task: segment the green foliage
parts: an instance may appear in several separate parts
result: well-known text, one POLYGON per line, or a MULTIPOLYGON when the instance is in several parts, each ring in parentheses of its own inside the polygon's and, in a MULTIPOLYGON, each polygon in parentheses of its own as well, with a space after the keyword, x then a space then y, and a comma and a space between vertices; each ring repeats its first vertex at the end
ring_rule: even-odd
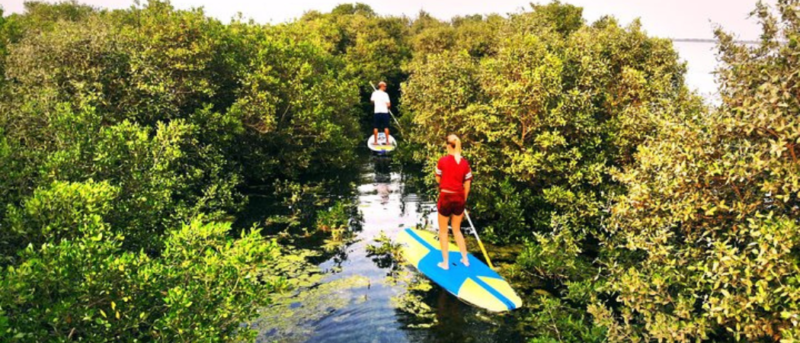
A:
MULTIPOLYGON (((441 21, 422 11, 416 20, 379 16, 365 4, 341 4, 328 13, 310 12, 292 24, 266 25, 235 21, 225 25, 197 10, 175 10, 168 2, 154 1, 125 10, 107 11, 73 3, 26 2, 26 13, 0 17, 0 307, 0 334, 5 341, 235 341, 255 338, 246 323, 262 309, 269 319, 282 310, 308 319, 357 299, 324 299, 333 284, 308 292, 320 282, 317 272, 306 272, 305 252, 278 262, 279 247, 255 230, 229 234, 230 224, 218 223, 243 208, 243 186, 271 185, 276 211, 266 224, 288 229, 315 226, 332 234, 327 246, 338 249, 347 241, 352 208, 344 201, 328 204, 320 183, 297 181, 354 163, 360 124, 370 121, 369 81, 388 80, 393 101, 401 106, 407 157, 431 167, 442 153, 446 134, 460 134, 476 177, 469 204, 490 242, 525 245, 508 271, 519 277, 542 277, 553 294, 528 301, 523 324, 535 342, 800 340, 800 237, 797 220, 800 208, 798 50, 798 0, 778 0, 777 17, 762 3, 755 10, 764 30, 760 47, 739 47, 730 35, 718 29, 722 105, 708 109, 684 85, 685 70, 669 40, 648 37, 637 20, 624 27, 608 16, 588 25, 580 8, 557 1, 508 16, 467 16, 441 21), (278 306, 267 307, 275 292, 282 292, 278 306), (299 310, 293 306, 295 296, 310 302, 299 310)), ((422 318, 417 327, 433 326, 437 319, 421 299, 431 284, 397 268, 398 247, 383 235, 368 251, 380 266, 391 267, 388 283, 408 287, 394 302, 398 309, 422 318)))
POLYGON ((344 200, 339 200, 326 210, 318 211, 316 216, 317 218, 317 223, 316 225, 319 230, 325 231, 329 231, 334 229, 345 228, 348 226, 352 211, 356 207, 344 200))
POLYGON ((6 176, 0 180, 0 218, 4 217, 3 213, 5 212, 9 197, 12 190, 12 185, 16 179, 14 172, 13 160, 11 158, 14 151, 12 147, 8 143, 4 131, 0 128, 0 174, 6 176))
MULTIPOLYGON (((10 21, 10 19, 5 17, 3 12, 3 8, 0 7, 0 76, 5 75, 5 59, 8 53, 8 46, 11 42, 12 38, 12 33, 9 31, 12 29, 13 21, 10 21)), ((5 77, 0 77, 0 87, 5 83, 5 77)))
POLYGON ((376 15, 372 8, 368 5, 361 3, 356 3, 354 4, 341 4, 335 7, 330 13, 335 16, 350 15, 362 15, 366 17, 372 17, 376 15))
POLYGON ((588 323, 586 315, 563 303, 561 300, 547 296, 541 296, 532 300, 536 303, 532 307, 535 312, 527 319, 526 324, 531 326, 531 334, 537 337, 527 341, 530 343, 579 342, 606 342, 605 330, 600 327, 594 326, 588 323))
POLYGON ((530 189, 525 189, 519 190, 509 179, 505 179, 500 183, 496 194, 480 194, 472 198, 482 205, 478 208, 490 213, 496 213, 498 219, 485 225, 484 231, 484 235, 487 240, 494 242, 507 244, 511 242, 519 240, 530 235, 530 228, 528 224, 530 215, 526 213, 533 206, 528 203, 532 200, 532 195, 530 189))
POLYGON ((96 215, 87 218, 74 239, 64 239, 57 243, 47 243, 39 247, 30 246, 21 253, 22 262, 14 267, 7 267, 0 278, 0 285, 4 291, 0 297, 0 304, 6 312, 12 340, 22 342, 47 340, 52 341, 84 340, 91 341, 126 341, 145 337, 156 340, 230 340, 251 336, 250 331, 240 329, 240 321, 254 317, 257 308, 269 302, 270 284, 262 281, 261 274, 277 254, 276 245, 263 240, 256 230, 235 241, 226 238, 229 224, 205 224, 195 221, 169 233, 165 240, 163 256, 151 258, 142 253, 129 252, 122 249, 123 236, 115 235, 96 215))
POLYGON ((355 207, 341 201, 335 203, 331 206, 331 200, 326 192, 329 185, 323 182, 319 183, 311 182, 301 183, 284 180, 276 180, 272 186, 273 195, 279 199, 277 203, 279 210, 273 215, 266 219, 267 226, 272 227, 272 231, 283 230, 285 235, 298 234, 298 229, 304 230, 304 235, 308 236, 312 234, 308 229, 324 231, 329 230, 334 224, 339 228, 346 224, 355 207))
POLYGON ((514 15, 500 24, 493 39, 495 52, 477 59, 463 49, 417 56, 409 66, 410 78, 403 86, 404 102, 412 129, 408 139, 422 148, 412 156, 431 165, 442 152, 441 144, 448 133, 458 133, 464 142, 465 156, 471 161, 476 177, 473 206, 477 216, 489 223, 503 223, 492 227, 493 237, 525 238, 537 231, 548 232, 555 218, 581 242, 596 229, 607 194, 615 193, 619 187, 612 180, 610 172, 629 163, 636 148, 653 129, 652 113, 666 106, 682 108, 696 103, 683 84, 684 68, 668 41, 647 37, 636 23, 624 29, 611 20, 592 26, 583 26, 579 8, 555 3, 545 6, 534 6, 534 11, 514 15))
POLYGON ((344 166, 353 162, 358 125, 352 110, 358 103, 357 86, 349 81, 338 71, 343 68, 338 59, 311 42, 297 39, 292 36, 290 28, 275 28, 265 32, 260 29, 252 34, 252 41, 248 42, 254 54, 246 70, 242 70, 241 81, 244 85, 229 112, 236 117, 240 118, 245 126, 251 128, 241 139, 242 161, 250 179, 264 182, 269 176, 283 174, 296 177, 302 171, 320 172, 327 166, 344 166))
POLYGON ((581 253, 579 246, 570 230, 557 229, 550 235, 537 234, 535 243, 527 244, 518 257, 517 264, 542 276, 552 279, 563 281, 573 280, 577 281, 584 280, 591 275, 591 265, 581 253))
MULTIPOLYGON (((229 224, 218 223, 239 211, 246 198, 241 194, 243 183, 271 183, 280 178, 292 180, 352 163, 357 132, 358 87, 349 78, 344 56, 316 40, 297 40, 289 25, 267 26, 238 22, 225 25, 197 10, 176 10, 167 2, 151 1, 144 5, 111 12, 73 3, 26 3, 26 12, 0 20, 0 64, 3 77, 0 92, 0 267, 0 329, 17 341, 138 341, 232 341, 254 337, 242 326, 270 301, 270 293, 287 287, 272 262, 279 252, 274 242, 265 241, 257 230, 237 233, 238 240, 231 239, 229 224)), ((364 16, 364 6, 356 6, 355 15, 364 16)))
POLYGON ((797 74, 799 49, 794 41, 799 23, 797 1, 778 1, 779 18, 774 17, 763 4, 755 10, 764 28, 762 45, 752 48, 734 44, 732 36, 718 29, 720 59, 725 63, 719 69, 722 105, 708 112, 674 112, 658 120, 656 133, 637 153, 635 166, 617 175, 629 192, 616 200, 608 222, 609 237, 603 263, 610 273, 605 290, 621 303, 613 313, 601 302, 590 308, 597 321, 609 329, 609 338, 614 341, 774 340, 793 341, 797 337, 800 285, 797 275, 800 270, 800 235, 798 229, 800 168, 795 151, 800 139, 800 128, 797 74), (790 40, 782 43, 777 37, 786 37, 790 40))
POLYGON ((377 256, 389 258, 393 261, 400 263, 404 262, 401 249, 402 245, 400 243, 396 243, 386 235, 382 230, 380 234, 375 240, 376 245, 369 244, 366 248, 366 250, 369 256, 377 256))
MULTIPOLYGON (((201 10, 177 11, 166 3, 152 2, 145 7, 112 13, 98 12, 87 15, 80 22, 57 21, 55 30, 26 34, 9 58, 8 77, 16 81, 2 107, 9 109, 4 122, 10 125, 34 118, 39 120, 22 126, 19 135, 30 135, 49 123, 41 114, 51 111, 63 102, 70 102, 73 108, 89 105, 95 108, 102 124, 116 124, 128 120, 142 126, 155 127, 159 123, 182 119, 195 127, 197 144, 200 149, 218 151, 230 162, 219 170, 225 174, 244 172, 245 178, 263 182, 278 174, 294 177, 307 172, 316 172, 352 162, 357 122, 352 112, 358 100, 353 83, 343 81, 339 71, 344 69, 339 60, 312 41, 297 41, 285 28, 265 27, 235 22, 227 26, 205 16, 201 10)), ((45 134, 39 143, 45 146, 50 135, 45 134)))
MULTIPOLYGON (((108 222, 128 238, 126 244, 136 247, 152 247, 157 244, 158 236, 163 230, 202 213, 207 213, 210 219, 219 218, 242 202, 233 189, 239 182, 238 175, 225 173, 224 168, 227 164, 220 152, 208 147, 198 147, 195 136, 197 127, 179 119, 168 124, 158 124, 154 130, 125 121, 117 125, 103 126, 94 108, 85 108, 77 114, 65 105, 58 106, 50 119, 50 139, 58 143, 39 146, 26 152, 35 157, 43 156, 39 167, 22 171, 30 184, 47 183, 63 180, 80 182, 88 179, 103 180, 120 189, 116 205, 105 217, 108 222)), ((14 153, 21 158, 30 157, 23 155, 25 150, 14 153)))
POLYGON ((26 23, 27 29, 37 30, 53 28, 49 26, 59 21, 79 21, 91 15, 96 9, 90 6, 81 4, 74 0, 67 0, 54 3, 48 3, 40 1, 24 1, 24 10, 25 14, 23 19, 26 23))
POLYGON ((452 19, 451 24, 455 30, 455 49, 462 50, 466 50, 471 56, 478 57, 482 57, 496 53, 496 47, 495 38, 498 30, 502 25, 504 19, 498 15, 489 15, 484 17, 480 16, 458 17, 452 19))
POLYGON ((338 200, 326 210, 317 211, 316 216, 316 226, 318 230, 328 233, 331 236, 325 240, 325 244, 322 248, 329 252, 341 250, 346 244, 351 242, 353 238, 353 228, 349 225, 351 217, 358 217, 358 210, 354 205, 345 200, 338 200))
POLYGON ((111 186, 106 182, 96 183, 90 180, 86 183, 55 182, 47 188, 41 188, 34 192, 33 196, 25 200, 21 208, 10 206, 7 212, 7 230, 3 230, 4 242, 3 250, 7 256, 20 246, 27 244, 38 246, 45 243, 57 243, 63 240, 70 240, 76 238, 85 230, 84 225, 95 225, 95 219, 102 220, 111 212, 113 202, 119 194, 119 189, 111 186))
POLYGON ((396 277, 402 267, 401 267, 405 260, 402 254, 402 244, 395 242, 382 231, 381 231, 379 236, 374 240, 376 244, 370 244, 366 246, 367 257, 372 257, 372 260, 381 268, 391 268, 389 275, 391 277, 396 277))
POLYGON ((337 80, 338 82, 349 81, 353 87, 360 90, 360 106, 351 108, 350 115, 359 119, 363 127, 371 127, 372 115, 372 105, 369 99, 373 90, 368 82, 376 83, 381 80, 386 81, 389 87, 389 93, 395 104, 399 96, 398 87, 405 76, 402 67, 411 57, 412 51, 408 43, 408 20, 404 18, 376 16, 374 12, 369 6, 359 3, 354 5, 344 4, 337 6, 331 13, 323 14, 316 12, 307 13, 298 21, 287 25, 286 29, 294 39, 314 43, 324 48, 342 62, 341 69, 342 73, 337 80))
POLYGON ((556 32, 566 36, 578 30, 585 24, 582 16, 583 8, 568 4, 562 4, 559 0, 555 0, 545 5, 531 3, 531 7, 535 16, 541 17, 543 21, 550 23, 556 32))

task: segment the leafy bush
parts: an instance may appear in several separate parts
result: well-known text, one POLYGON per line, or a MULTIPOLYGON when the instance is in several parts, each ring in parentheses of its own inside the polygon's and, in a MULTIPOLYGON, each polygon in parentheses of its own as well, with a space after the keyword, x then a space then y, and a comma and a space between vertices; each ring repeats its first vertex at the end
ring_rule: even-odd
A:
POLYGON ((579 310, 567 305, 558 299, 546 296, 541 296, 534 300, 535 304, 532 306, 535 311, 531 314, 526 323, 532 327, 530 333, 537 337, 527 341, 531 343, 572 342, 603 342, 606 340, 605 335, 605 331, 602 327, 594 326, 587 322, 587 316, 579 310))
POLYGON ((398 271, 405 260, 402 253, 402 244, 395 242, 382 231, 381 231, 379 236, 374 241, 375 244, 370 244, 366 246, 367 257, 371 257, 379 268, 391 268, 389 274, 390 276, 398 271))
POLYGON ((229 234, 230 225, 216 222, 238 212, 246 199, 241 193, 244 183, 288 181, 352 163, 357 130, 358 88, 347 77, 343 59, 313 40, 293 40, 288 26, 263 26, 235 21, 227 26, 197 10, 175 10, 168 2, 154 1, 125 10, 104 11, 70 2, 54 4, 27 2, 25 13, 0 20, 0 65, 4 75, 0 89, 0 266, 0 332, 14 341, 137 341, 231 341, 255 337, 242 325, 267 304, 273 289, 286 289, 286 281, 271 268, 278 251, 276 243, 265 241, 257 230, 229 234))
POLYGON ((354 208, 354 206, 343 200, 339 200, 326 210, 317 211, 317 221, 316 225, 319 230, 326 231, 330 231, 334 229, 347 228, 354 208))
POLYGON ((418 56, 409 66, 410 78, 403 86, 404 104, 413 127, 408 139, 422 148, 413 157, 431 165, 442 152, 442 141, 448 133, 458 133, 464 142, 465 156, 471 161, 476 174, 474 209, 488 223, 503 222, 494 228, 494 237, 525 238, 537 231, 548 232, 552 215, 561 215, 580 242, 590 229, 596 228, 606 196, 620 188, 611 179, 610 170, 629 163, 636 148, 653 129, 651 116, 669 105, 680 108, 689 106, 694 101, 683 84, 684 66, 680 63, 669 41, 647 37, 636 22, 625 29, 611 19, 603 19, 590 26, 581 25, 580 11, 565 5, 536 6, 533 12, 514 14, 496 30, 494 53, 476 59, 463 49, 418 56))
POLYGON ((677 341, 708 340, 792 340, 797 338, 800 289, 800 233, 798 229, 800 169, 795 150, 800 138, 798 83, 797 9, 800 5, 797 1, 778 1, 780 19, 773 17, 767 7, 759 5, 756 11, 764 29, 761 46, 750 48, 734 44, 732 36, 718 29, 719 51, 723 64, 719 69, 722 105, 709 112, 676 112, 659 120, 657 134, 639 149, 634 167, 616 175, 627 187, 629 193, 616 200, 608 226, 609 236, 604 264, 610 274, 606 291, 620 301, 614 313, 599 302, 591 309, 598 322, 609 328, 609 338, 614 341, 647 340, 677 341), (789 42, 780 42, 777 37, 787 37, 789 42))
MULTIPOLYGON (((433 166, 447 134, 459 134, 477 177, 469 204, 490 242, 524 244, 513 271, 544 278, 563 299, 544 298, 529 304, 523 326, 540 341, 595 341, 800 340, 800 235, 798 229, 800 179, 796 150, 800 141, 798 73, 798 0, 778 0, 778 18, 762 3, 755 9, 764 30, 760 47, 735 45, 732 36, 718 29, 722 105, 708 109, 684 85, 685 68, 668 40, 648 37, 637 20, 625 28, 610 17, 586 24, 578 7, 555 2, 509 16, 462 16, 445 23, 423 12, 416 19, 381 17, 365 4, 340 5, 330 13, 310 12, 294 23, 262 26, 236 20, 226 25, 197 10, 175 10, 168 2, 156 1, 119 11, 106 11, 73 3, 26 3, 26 13, 0 18, 0 298, 0 336, 5 341, 229 341, 254 338, 245 323, 269 302, 271 292, 287 289, 286 275, 311 282, 275 262, 278 246, 262 238, 258 230, 229 234, 230 225, 217 222, 241 210, 243 186, 274 185, 279 212, 267 222, 295 228, 315 222, 339 235, 350 217, 343 202, 322 213, 318 187, 297 182, 353 163, 360 123, 369 121, 368 80, 402 84, 401 108, 408 158, 433 166)), ((429 283, 408 279, 409 290, 397 307, 435 322, 435 316, 419 302, 429 283)), ((371 250, 374 254, 396 251, 389 243, 371 250)))
POLYGON ((238 153, 249 179, 263 182, 275 175, 294 177, 305 171, 320 172, 332 167, 339 167, 351 164, 355 156, 353 151, 358 133, 357 118, 352 111, 358 101, 357 87, 338 70, 344 67, 339 60, 311 42, 294 39, 288 29, 278 27, 268 31, 254 28, 249 42, 254 50, 247 69, 241 71, 241 81, 244 85, 229 113, 241 119, 244 125, 249 128, 241 139, 238 153))
POLYGON ((112 209, 112 205, 119 193, 119 189, 110 185, 106 182, 98 183, 91 181, 84 183, 55 182, 47 188, 38 189, 33 196, 25 200, 21 208, 9 206, 7 213, 7 230, 3 230, 2 234, 7 237, 2 240, 6 245, 3 250, 8 256, 10 251, 26 245, 39 246, 45 243, 57 243, 63 240, 70 240, 80 236, 84 225, 94 224, 93 217, 102 220, 112 209))
POLYGON ((197 221, 171 232, 165 241, 164 256, 152 259, 144 254, 121 250, 123 239, 94 217, 85 223, 78 238, 26 249, 18 266, 6 268, 0 281, 3 291, 0 302, 6 312, 12 342, 51 340, 125 341, 145 337, 156 340, 174 341, 221 340, 227 341, 253 334, 240 328, 240 323, 254 317, 258 308, 268 304, 271 285, 262 281, 261 274, 277 252, 275 245, 264 241, 256 230, 236 241, 226 238, 229 224, 202 224, 197 221))
MULTIPOLYGON (((372 105, 369 99, 373 90, 369 84, 384 80, 390 85, 388 91, 395 104, 399 99, 398 87, 405 76, 402 66, 411 58, 412 50, 408 42, 408 33, 409 20, 405 18, 377 16, 367 4, 342 4, 333 9, 330 13, 324 14, 314 11, 308 12, 299 20, 286 26, 286 32, 295 40, 314 43, 322 47, 341 62, 341 72, 338 76, 337 82, 348 81, 351 87, 359 90, 359 106, 354 106, 346 113, 359 120, 363 129, 371 128, 372 118, 372 105)), ((396 107, 392 110, 398 115, 396 107)))
POLYGON ((10 209, 12 233, 25 233, 23 229, 38 229, 38 235, 26 234, 38 238, 21 251, 18 263, 4 268, 0 281, 0 306, 5 312, 4 322, 12 341, 66 340, 115 341, 146 337, 162 340, 184 340, 232 338, 249 334, 239 328, 240 323, 254 316, 258 308, 267 304, 272 287, 281 281, 263 276, 278 253, 277 245, 262 238, 256 229, 235 240, 228 238, 229 224, 217 223, 204 224, 198 219, 176 230, 170 230, 164 241, 164 248, 159 257, 151 257, 142 252, 131 252, 123 248, 124 236, 115 232, 104 220, 118 196, 118 190, 107 183, 72 183, 56 182, 48 188, 40 190, 19 209, 10 209))

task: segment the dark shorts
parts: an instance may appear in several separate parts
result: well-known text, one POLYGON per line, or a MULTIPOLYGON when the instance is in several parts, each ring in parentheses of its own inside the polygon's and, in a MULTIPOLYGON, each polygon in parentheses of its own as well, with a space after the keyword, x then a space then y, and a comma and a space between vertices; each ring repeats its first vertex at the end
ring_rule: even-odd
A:
POLYGON ((375 113, 374 116, 374 128, 381 130, 386 129, 389 127, 389 113, 375 113))
POLYGON ((437 205, 438 213, 444 216, 448 217, 452 215, 462 215, 464 211, 465 207, 465 199, 463 193, 449 193, 441 192, 439 198, 437 205))

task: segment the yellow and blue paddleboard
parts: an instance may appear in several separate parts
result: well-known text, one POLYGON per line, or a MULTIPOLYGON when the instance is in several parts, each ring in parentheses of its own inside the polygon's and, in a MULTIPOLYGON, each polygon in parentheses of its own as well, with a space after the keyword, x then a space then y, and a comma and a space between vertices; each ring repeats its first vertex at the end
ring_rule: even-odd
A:
POLYGON ((407 228, 399 234, 397 241, 403 245, 403 253, 406 261, 443 288, 463 301, 490 311, 496 312, 509 311, 521 307, 522 300, 502 277, 482 262, 470 254, 467 254, 470 266, 466 267, 460 262, 461 256, 456 244, 450 244, 449 259, 450 265, 448 270, 441 269, 437 264, 442 261, 440 246, 435 234, 431 232, 407 228))

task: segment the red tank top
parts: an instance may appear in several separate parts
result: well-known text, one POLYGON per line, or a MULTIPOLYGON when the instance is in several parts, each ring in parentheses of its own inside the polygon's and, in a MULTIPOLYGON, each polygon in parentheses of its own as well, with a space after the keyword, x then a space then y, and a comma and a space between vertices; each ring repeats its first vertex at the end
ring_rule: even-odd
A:
POLYGON ((464 191, 464 187, 463 186, 465 182, 472 179, 471 169, 467 160, 462 157, 458 163, 456 160, 454 155, 448 155, 441 158, 437 163, 436 174, 441 177, 440 190, 446 190, 460 193, 464 191))

